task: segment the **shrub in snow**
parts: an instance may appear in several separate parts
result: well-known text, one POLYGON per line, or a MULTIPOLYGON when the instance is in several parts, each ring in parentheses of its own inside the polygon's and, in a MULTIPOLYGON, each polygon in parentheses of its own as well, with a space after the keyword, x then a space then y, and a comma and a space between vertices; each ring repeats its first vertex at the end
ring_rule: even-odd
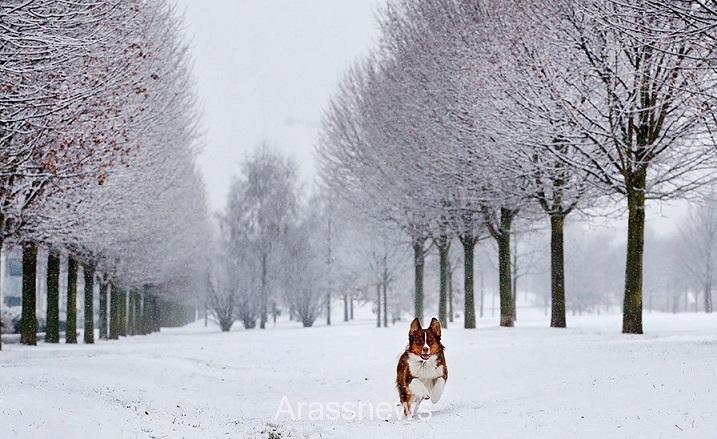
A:
POLYGON ((21 307, 3 307, 0 311, 0 321, 1 331, 3 334, 14 333, 15 331, 15 321, 19 322, 21 315, 21 307))

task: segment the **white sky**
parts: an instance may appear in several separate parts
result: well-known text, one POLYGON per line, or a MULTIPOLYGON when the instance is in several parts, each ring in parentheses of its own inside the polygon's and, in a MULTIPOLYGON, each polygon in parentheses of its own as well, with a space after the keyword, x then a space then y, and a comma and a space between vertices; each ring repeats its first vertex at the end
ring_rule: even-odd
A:
POLYGON ((302 179, 310 184, 315 175, 313 152, 321 112, 343 71, 357 58, 367 53, 378 34, 375 15, 380 0, 177 0, 178 12, 184 13, 187 36, 191 41, 192 54, 195 61, 194 74, 197 79, 197 90, 202 104, 206 145, 198 161, 203 171, 212 209, 223 209, 231 180, 239 171, 239 163, 264 139, 292 155, 299 164, 302 179))

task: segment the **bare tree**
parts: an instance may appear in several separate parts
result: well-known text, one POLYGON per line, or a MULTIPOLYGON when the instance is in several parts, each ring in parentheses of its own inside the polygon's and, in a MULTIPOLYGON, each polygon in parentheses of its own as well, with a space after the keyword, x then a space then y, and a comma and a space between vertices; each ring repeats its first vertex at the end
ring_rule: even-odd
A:
POLYGON ((263 144, 243 164, 241 178, 235 181, 230 190, 226 221, 232 242, 246 242, 260 268, 259 314, 260 320, 260 328, 264 330, 267 320, 271 265, 278 256, 279 245, 286 234, 297 213, 298 203, 298 188, 296 166, 292 160, 281 156, 269 148, 268 144, 263 144))
POLYGON ((311 327, 329 300, 330 293, 329 288, 333 285, 330 281, 331 272, 327 272, 326 267, 325 237, 326 217, 329 213, 315 208, 317 203, 309 203, 304 216, 300 222, 288 232, 285 242, 279 275, 282 279, 282 286, 286 300, 301 321, 304 327, 311 327))
POLYGON ((717 278, 717 196, 713 190, 703 197, 698 204, 690 206, 687 219, 681 223, 679 235, 681 243, 681 252, 680 265, 694 285, 703 295, 705 312, 710 314, 713 310, 712 292, 717 278))
POLYGON ((237 305, 236 292, 227 285, 220 285, 217 279, 208 278, 208 289, 207 306, 212 313, 220 327, 221 331, 225 332, 229 332, 236 319, 237 309, 237 305))
POLYGON ((209 244, 213 248, 209 254, 210 260, 207 266, 206 289, 207 287, 206 306, 216 320, 223 332, 230 331, 239 314, 239 286, 236 281, 237 269, 236 258, 232 253, 226 234, 219 222, 214 229, 214 239, 209 244))

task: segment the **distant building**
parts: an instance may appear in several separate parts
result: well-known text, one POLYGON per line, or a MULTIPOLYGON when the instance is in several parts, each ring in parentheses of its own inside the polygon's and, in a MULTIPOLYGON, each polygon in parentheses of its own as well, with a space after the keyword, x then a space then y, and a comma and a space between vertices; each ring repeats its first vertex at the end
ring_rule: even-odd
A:
POLYGON ((20 250, 12 247, 11 249, 4 249, 0 262, 1 266, 0 271, 0 298, 3 307, 12 307, 21 306, 22 302, 22 262, 20 250))

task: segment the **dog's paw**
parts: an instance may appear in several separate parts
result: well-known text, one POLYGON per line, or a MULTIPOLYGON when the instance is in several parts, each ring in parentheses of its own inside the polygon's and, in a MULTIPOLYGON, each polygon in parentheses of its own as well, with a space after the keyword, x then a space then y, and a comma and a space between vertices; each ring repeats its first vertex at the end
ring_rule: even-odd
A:
POLYGON ((402 402, 401 405, 403 409, 403 413, 405 418, 407 419, 411 419, 413 415, 412 411, 411 410, 411 404, 408 402, 402 402))

